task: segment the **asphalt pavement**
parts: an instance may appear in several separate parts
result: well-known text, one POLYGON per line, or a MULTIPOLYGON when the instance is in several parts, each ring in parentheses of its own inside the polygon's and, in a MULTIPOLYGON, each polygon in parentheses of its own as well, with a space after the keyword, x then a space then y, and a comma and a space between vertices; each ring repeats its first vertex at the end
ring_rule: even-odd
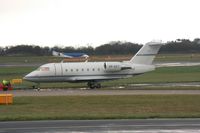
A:
POLYGON ((120 132, 130 133, 128 132, 151 133, 172 133, 170 132, 177 133, 184 133, 188 132, 192 133, 196 133, 200 132, 200 119, 138 119, 136 120, 62 120, 40 121, 22 121, 4 122, 0 122, 0 132, 14 133, 20 133, 33 132, 31 133, 40 132, 56 133, 73 132, 79 133, 79 132, 83 133, 94 132, 111 133, 120 132))
POLYGON ((32 90, 22 90, 4 91, 6 92, 2 91, 0 93, 3 94, 13 94, 14 97, 25 96, 86 96, 103 95, 151 95, 155 94, 160 95, 160 94, 165 95, 179 95, 177 94, 191 95, 195 94, 196 95, 200 95, 200 90, 122 90, 124 89, 118 90, 100 90, 102 89, 96 90, 91 90, 69 89, 43 89, 39 91, 30 89, 32 90))

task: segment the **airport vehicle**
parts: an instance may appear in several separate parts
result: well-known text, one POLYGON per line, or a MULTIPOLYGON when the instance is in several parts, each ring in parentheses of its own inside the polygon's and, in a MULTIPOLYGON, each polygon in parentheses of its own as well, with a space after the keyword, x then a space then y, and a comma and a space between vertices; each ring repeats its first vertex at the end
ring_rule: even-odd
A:
POLYGON ((143 73, 155 70, 155 66, 152 63, 162 44, 161 42, 150 42, 146 44, 135 54, 130 61, 116 62, 72 62, 50 63, 42 65, 36 70, 30 73, 24 77, 25 80, 34 82, 38 83, 49 82, 86 82, 88 83, 88 87, 92 89, 95 88, 101 88, 101 84, 100 83, 101 81, 112 80, 116 79, 127 78, 137 75, 143 74, 143 73))

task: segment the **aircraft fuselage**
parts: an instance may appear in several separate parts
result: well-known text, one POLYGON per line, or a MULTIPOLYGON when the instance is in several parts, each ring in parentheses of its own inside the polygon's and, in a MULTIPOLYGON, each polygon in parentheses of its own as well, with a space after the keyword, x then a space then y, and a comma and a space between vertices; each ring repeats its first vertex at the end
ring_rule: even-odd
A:
POLYGON ((48 82, 88 82, 88 86, 91 88, 100 88, 101 86, 99 82, 100 81, 107 80, 111 80, 131 77, 135 75, 143 74, 143 73, 151 71, 155 69, 155 67, 152 63, 162 44, 159 42, 150 42, 145 45, 132 57, 130 61, 116 62, 89 62, 63 63, 65 62, 57 63, 53 63, 45 64, 40 67, 36 70, 30 73, 24 77, 24 79, 30 81, 39 83, 48 82))
POLYGON ((70 63, 66 63, 60 62, 62 63, 51 63, 43 65, 36 70, 25 76, 24 79, 34 82, 42 83, 43 82, 75 82, 94 81, 98 81, 115 79, 126 78, 136 75, 142 74, 146 72, 154 70, 156 68, 152 65, 146 65, 134 64, 126 62, 84 62, 70 63))

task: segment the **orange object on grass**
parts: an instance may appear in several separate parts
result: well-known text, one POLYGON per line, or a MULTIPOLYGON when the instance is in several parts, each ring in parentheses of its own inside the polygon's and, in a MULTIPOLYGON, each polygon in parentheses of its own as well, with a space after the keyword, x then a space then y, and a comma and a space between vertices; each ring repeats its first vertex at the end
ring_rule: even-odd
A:
POLYGON ((6 105, 14 103, 13 102, 13 94, 0 94, 0 104, 6 104, 6 105))

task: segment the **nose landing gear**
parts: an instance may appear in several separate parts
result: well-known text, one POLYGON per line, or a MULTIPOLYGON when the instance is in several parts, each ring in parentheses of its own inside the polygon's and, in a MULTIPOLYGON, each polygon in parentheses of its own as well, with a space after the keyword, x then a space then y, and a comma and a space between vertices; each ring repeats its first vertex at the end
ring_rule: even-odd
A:
POLYGON ((101 88, 101 84, 97 82, 93 81, 89 81, 91 82, 87 82, 89 83, 87 84, 90 89, 101 88))
POLYGON ((37 89, 37 91, 40 91, 40 83, 37 83, 36 87, 34 84, 32 87, 33 89, 37 89))

